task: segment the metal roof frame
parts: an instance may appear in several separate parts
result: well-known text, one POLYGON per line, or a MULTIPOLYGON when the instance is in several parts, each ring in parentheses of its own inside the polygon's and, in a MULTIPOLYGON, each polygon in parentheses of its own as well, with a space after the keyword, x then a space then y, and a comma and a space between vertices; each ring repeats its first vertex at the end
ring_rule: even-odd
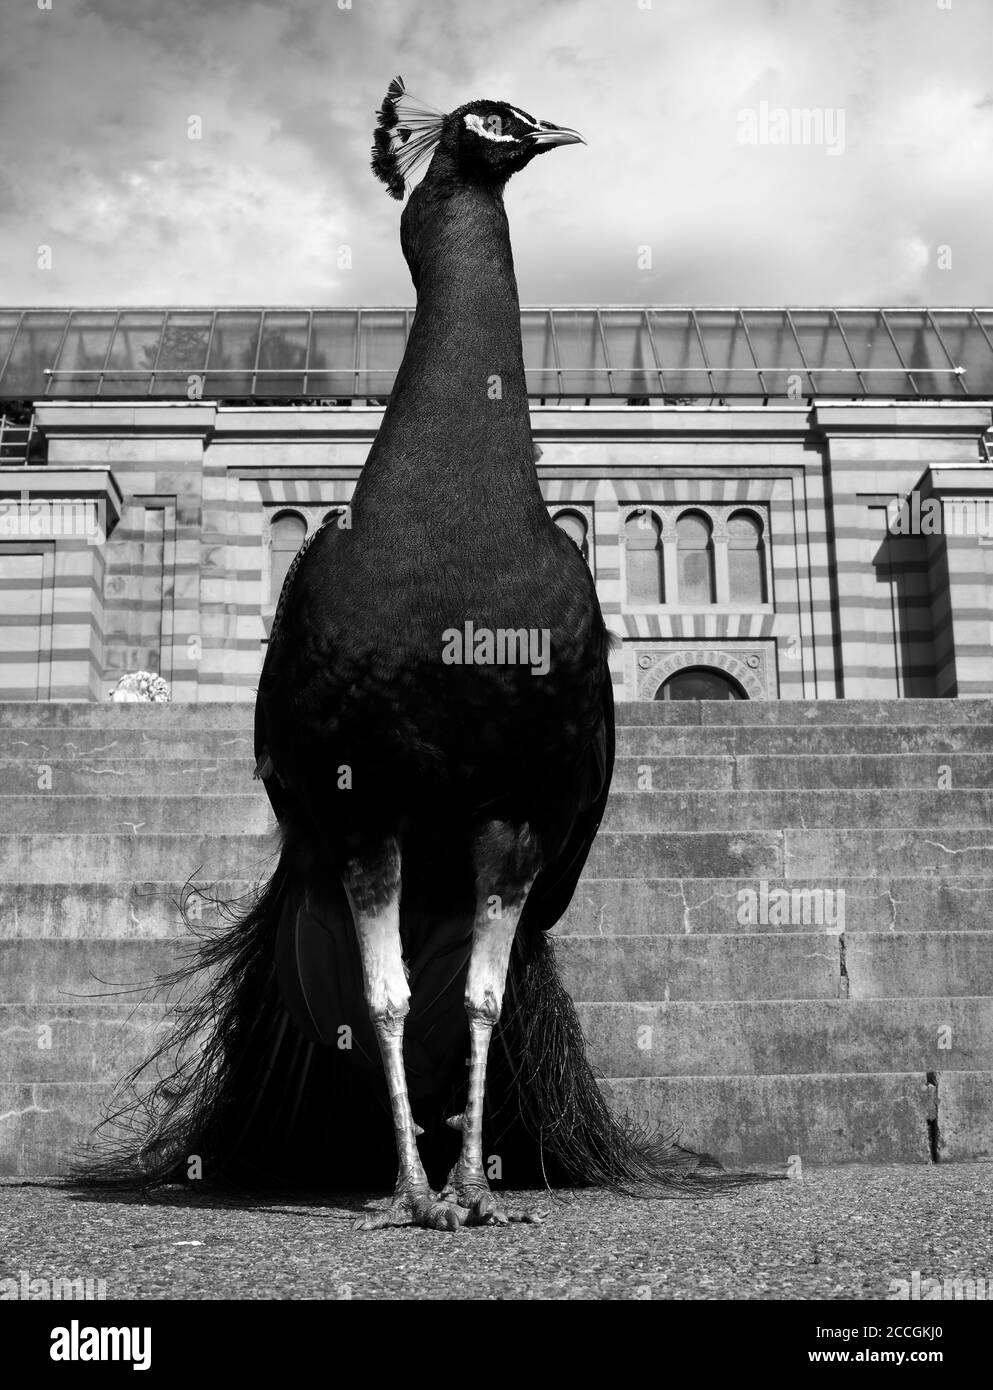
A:
MULTIPOLYGON (((560 398, 681 396, 768 398, 785 393, 776 386, 776 374, 794 374, 798 362, 813 396, 919 398, 930 396, 985 399, 993 396, 993 321, 983 321, 993 310, 975 308, 790 306, 757 308, 730 306, 571 305, 528 307, 527 350, 543 354, 542 362, 525 368, 538 387, 533 395, 548 398, 551 378, 560 398), (870 316, 868 343, 889 344, 896 362, 878 367, 852 344, 850 315, 870 316), (589 314, 592 339, 581 333, 569 350, 570 361, 590 357, 585 365, 564 365, 561 331, 566 315, 589 314), (927 366, 912 367, 905 351, 917 352, 914 329, 902 348, 896 329, 901 314, 914 314, 927 366), (954 325, 968 368, 956 360, 941 327, 944 314, 957 316, 954 325), (734 336, 726 366, 715 358, 715 332, 734 336), (762 363, 755 335, 765 315, 776 325, 762 341, 762 363), (663 346, 659 336, 670 314, 680 330, 663 346), (873 377, 897 378, 900 389, 873 387, 873 377), (802 339, 804 314, 812 319, 806 349, 802 339), (751 359, 749 365, 731 365, 740 354, 751 359), (615 312, 624 323, 609 324, 615 312), (834 353, 843 364, 829 364, 834 353), (683 389, 673 391, 673 377, 683 389)), ((162 370, 161 360, 168 330, 196 315, 206 332, 202 364, 187 369, 216 381, 222 395, 224 378, 241 379, 232 399, 263 397, 272 378, 299 379, 299 387, 278 392, 290 398, 330 395, 347 398, 388 395, 401 355, 393 332, 368 346, 369 325, 388 316, 408 340, 415 311, 409 306, 342 306, 96 307, 73 308, 11 308, 17 319, 0 370, 0 397, 57 396, 62 382, 76 383, 73 398, 110 397, 106 381, 146 383, 145 397, 174 398, 176 371, 162 370), (221 315, 256 316, 254 353, 234 367, 209 367, 221 315), (109 334, 100 367, 60 368, 59 363, 78 316, 106 316, 106 324, 88 325, 109 334), (353 316, 346 330, 355 333, 351 367, 325 367, 315 340, 315 313, 353 316), (305 342, 300 366, 260 366, 272 316, 286 314, 296 316, 305 342), (115 353, 124 363, 141 355, 121 337, 145 315, 151 318, 145 334, 158 333, 152 366, 110 366, 115 353), (34 317, 65 316, 56 348, 47 362, 36 352, 30 332, 34 317), (5 394, 2 381, 14 370, 20 384, 5 394)), ((279 362, 279 338, 269 338, 269 360, 279 362)), ((228 360, 240 360, 237 347, 228 360)))

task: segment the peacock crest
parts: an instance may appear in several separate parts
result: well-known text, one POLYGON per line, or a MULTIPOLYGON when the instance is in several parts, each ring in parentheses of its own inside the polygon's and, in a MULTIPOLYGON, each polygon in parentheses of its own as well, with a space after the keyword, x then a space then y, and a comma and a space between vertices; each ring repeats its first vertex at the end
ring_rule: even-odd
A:
POLYGON ((386 96, 377 114, 371 163, 374 174, 385 184, 390 195, 399 200, 403 198, 412 174, 432 153, 440 138, 446 115, 411 95, 405 88, 402 77, 398 76, 390 82, 386 96))

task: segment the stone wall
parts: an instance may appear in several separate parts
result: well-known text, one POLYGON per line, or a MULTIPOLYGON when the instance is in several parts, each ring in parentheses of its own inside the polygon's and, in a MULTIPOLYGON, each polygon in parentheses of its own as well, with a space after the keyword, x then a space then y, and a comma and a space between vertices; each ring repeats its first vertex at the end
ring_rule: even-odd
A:
MULTIPOLYGON (((608 626, 624 639, 611 660, 618 699, 654 698, 667 674, 700 660, 732 675, 752 699, 933 697, 993 692, 988 613, 993 607, 993 554, 980 537, 893 536, 887 528, 894 501, 953 469, 958 497, 970 477, 981 494, 992 495, 982 444, 991 409, 957 402, 870 402, 769 406, 537 407, 532 411, 541 483, 552 515, 566 509, 586 527, 589 556, 608 626), (747 603, 723 583, 706 606, 635 602, 628 581, 624 523, 639 510, 654 517, 671 567, 674 518, 687 506, 699 507, 714 521, 714 548, 726 545, 726 520, 736 509, 749 507, 762 524, 768 580, 765 601, 747 603)), ((35 422, 47 445, 47 469, 0 468, 0 500, 53 469, 64 480, 101 478, 120 503, 102 547, 61 539, 50 546, 0 534, 0 699, 101 699, 126 670, 156 669, 170 681, 178 702, 252 700, 275 599, 269 581, 272 522, 289 509, 312 528, 327 510, 347 503, 383 414, 374 407, 220 407, 210 402, 114 403, 68 402, 39 404, 35 422), (36 653, 27 632, 45 634, 36 653)))

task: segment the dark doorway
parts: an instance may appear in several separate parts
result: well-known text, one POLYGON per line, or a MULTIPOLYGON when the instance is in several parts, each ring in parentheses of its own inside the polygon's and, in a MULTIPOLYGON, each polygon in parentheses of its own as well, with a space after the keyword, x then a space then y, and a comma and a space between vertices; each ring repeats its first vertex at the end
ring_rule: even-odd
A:
POLYGON ((707 700, 740 700, 748 698, 744 690, 738 683, 721 671, 703 667, 683 669, 667 679, 656 694, 656 699, 670 701, 707 700))

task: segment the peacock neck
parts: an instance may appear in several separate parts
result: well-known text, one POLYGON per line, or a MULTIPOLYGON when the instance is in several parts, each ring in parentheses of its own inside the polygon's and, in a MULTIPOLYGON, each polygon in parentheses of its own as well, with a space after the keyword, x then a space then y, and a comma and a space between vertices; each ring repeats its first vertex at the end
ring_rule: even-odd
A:
POLYGON ((507 218, 500 188, 465 183, 433 164, 426 180, 414 191, 403 218, 401 239, 417 291, 417 308, 406 350, 380 431, 363 473, 363 492, 374 486, 409 507, 434 506, 442 493, 450 512, 454 499, 493 499, 517 512, 542 506, 535 469, 520 327, 520 311, 507 218))

